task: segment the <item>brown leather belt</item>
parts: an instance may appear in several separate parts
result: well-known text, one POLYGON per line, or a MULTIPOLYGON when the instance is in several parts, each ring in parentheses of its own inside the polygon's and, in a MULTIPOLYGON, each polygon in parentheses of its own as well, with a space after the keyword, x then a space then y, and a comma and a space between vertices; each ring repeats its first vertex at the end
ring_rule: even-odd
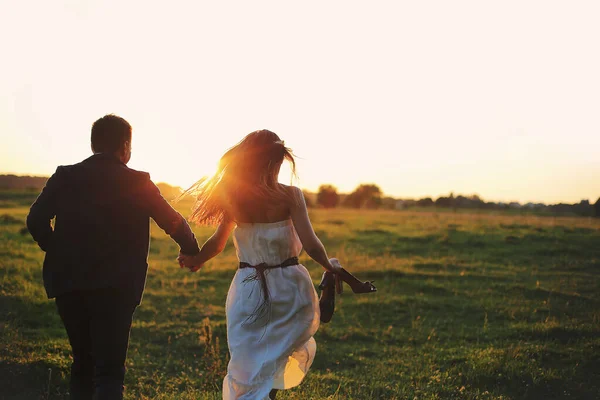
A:
POLYGON ((255 266, 251 265, 250 264, 245 262, 241 262, 239 263, 239 267, 240 269, 247 268, 264 269, 263 270, 269 269, 282 268, 289 266, 296 265, 300 264, 299 263, 298 257, 292 257, 287 259, 281 263, 277 265, 272 266, 268 266, 266 263, 262 263, 255 266))
POLYGON ((270 269, 283 268, 294 265, 298 265, 299 263, 298 257, 292 257, 285 260, 281 263, 277 265, 270 265, 263 263, 254 266, 244 262, 239 263, 239 269, 250 268, 256 269, 254 273, 245 278, 242 282, 245 283, 259 280, 263 293, 263 301, 246 320, 243 324, 254 322, 263 316, 268 311, 270 303, 270 296, 266 281, 265 271, 270 269))

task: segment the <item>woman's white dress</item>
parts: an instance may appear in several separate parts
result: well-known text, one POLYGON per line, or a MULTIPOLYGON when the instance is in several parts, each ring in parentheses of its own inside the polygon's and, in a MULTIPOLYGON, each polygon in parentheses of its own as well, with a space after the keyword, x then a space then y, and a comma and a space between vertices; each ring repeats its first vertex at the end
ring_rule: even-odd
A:
MULTIPOLYGON (((267 269, 265 273, 270 302, 266 311, 260 318, 252 321, 264 299, 260 280, 250 278, 257 272, 254 268, 238 269, 229 289, 226 305, 228 344, 231 357, 223 384, 223 400, 239 399, 266 400, 271 389, 288 389, 301 383, 313 362, 316 350, 316 344, 313 337, 319 326, 320 315, 317 294, 309 274, 304 266, 298 264, 282 268, 267 269)), ((270 266, 280 264, 287 259, 299 256, 302 246, 291 220, 272 223, 239 223, 233 233, 234 242, 239 260, 253 266, 265 263, 270 266)))

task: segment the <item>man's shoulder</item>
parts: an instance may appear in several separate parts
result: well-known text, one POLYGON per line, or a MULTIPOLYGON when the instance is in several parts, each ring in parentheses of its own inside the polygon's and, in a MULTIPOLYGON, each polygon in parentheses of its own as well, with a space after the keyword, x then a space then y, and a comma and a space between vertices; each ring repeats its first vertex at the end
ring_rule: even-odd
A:
POLYGON ((57 166, 55 171, 50 178, 54 178, 56 180, 57 177, 61 177, 64 175, 69 173, 69 171, 76 169, 77 164, 72 164, 74 165, 61 165, 57 166))
POLYGON ((58 178, 61 182, 64 178, 68 181, 78 182, 90 179, 97 180, 103 182, 119 182, 120 186, 134 188, 145 187, 151 182, 151 178, 148 172, 133 169, 120 162, 111 163, 99 162, 95 162, 91 157, 75 164, 58 166, 53 176, 58 178))
POLYGON ((125 166, 126 169, 130 175, 143 181, 150 181, 150 173, 143 171, 136 170, 125 166))

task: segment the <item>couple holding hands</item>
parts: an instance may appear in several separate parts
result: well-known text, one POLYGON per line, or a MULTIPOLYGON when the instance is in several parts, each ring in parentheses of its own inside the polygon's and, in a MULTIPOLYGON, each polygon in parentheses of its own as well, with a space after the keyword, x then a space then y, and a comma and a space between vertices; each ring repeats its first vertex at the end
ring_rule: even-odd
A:
POLYGON ((58 167, 31 208, 26 222, 34 239, 46 253, 43 275, 48 298, 56 298, 57 308, 68 334, 73 356, 70 389, 72 399, 122 399, 126 356, 133 313, 141 301, 146 279, 150 217, 181 247, 178 263, 196 273, 205 263, 222 252, 231 233, 239 260, 239 266, 229 289, 226 302, 227 334, 230 359, 223 385, 223 399, 274 399, 278 390, 294 387, 301 383, 314 359, 317 347, 313 337, 321 322, 329 322, 333 314, 335 292, 341 293, 342 282, 346 282, 355 294, 377 291, 370 282, 362 282, 343 268, 335 258, 329 258, 324 247, 312 228, 302 190, 278 183, 279 168, 286 159, 295 171, 294 156, 277 135, 267 129, 252 132, 223 155, 213 177, 200 181, 185 192, 197 197, 189 221, 217 226, 215 232, 200 249, 187 221, 165 201, 147 173, 133 170, 126 166, 131 156, 131 127, 127 121, 115 115, 106 115, 92 125, 91 144, 94 155, 78 164, 58 167), (325 269, 318 297, 310 275, 298 259, 302 249, 325 269))

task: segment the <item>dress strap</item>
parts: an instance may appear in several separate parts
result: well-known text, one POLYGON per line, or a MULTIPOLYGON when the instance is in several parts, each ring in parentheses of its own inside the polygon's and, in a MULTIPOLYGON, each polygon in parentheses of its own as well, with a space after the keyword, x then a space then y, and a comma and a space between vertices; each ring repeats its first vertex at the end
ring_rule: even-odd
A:
POLYGON ((243 283, 254 281, 259 281, 263 292, 263 301, 246 320, 244 323, 252 323, 264 316, 264 314, 268 311, 270 304, 270 297, 265 275, 265 271, 270 269, 283 268, 294 265, 298 265, 299 263, 298 257, 291 257, 277 265, 270 266, 265 263, 261 263, 253 266, 245 262, 239 262, 239 269, 252 268, 256 271, 243 280, 243 283))

